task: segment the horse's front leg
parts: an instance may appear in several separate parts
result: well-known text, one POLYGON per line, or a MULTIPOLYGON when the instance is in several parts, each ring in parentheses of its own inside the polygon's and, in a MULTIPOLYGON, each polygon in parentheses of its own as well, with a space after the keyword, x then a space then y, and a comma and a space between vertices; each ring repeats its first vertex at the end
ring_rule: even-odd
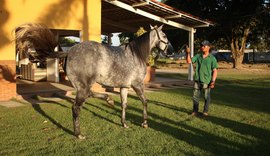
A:
POLYGON ((143 120, 142 127, 144 128, 148 128, 147 117, 148 119, 147 110, 147 100, 144 95, 143 83, 142 85, 134 86, 132 86, 132 87, 136 93, 137 95, 140 99, 143 105, 143 120))
POLYGON ((126 115, 127 100, 128 90, 128 88, 121 88, 120 91, 121 100, 122 108, 122 113, 121 122, 124 128, 128 128, 128 126, 127 126, 125 117, 126 115))

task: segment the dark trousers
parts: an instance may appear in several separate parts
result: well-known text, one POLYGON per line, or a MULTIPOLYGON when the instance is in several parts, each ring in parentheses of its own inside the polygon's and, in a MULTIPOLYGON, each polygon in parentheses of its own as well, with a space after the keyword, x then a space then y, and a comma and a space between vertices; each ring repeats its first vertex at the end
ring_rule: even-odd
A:
POLYGON ((199 108, 199 104, 200 98, 201 93, 204 93, 204 107, 203 112, 207 113, 208 111, 211 98, 210 97, 210 90, 211 90, 208 85, 209 84, 203 84, 195 81, 194 85, 193 96, 193 112, 198 112, 199 108))

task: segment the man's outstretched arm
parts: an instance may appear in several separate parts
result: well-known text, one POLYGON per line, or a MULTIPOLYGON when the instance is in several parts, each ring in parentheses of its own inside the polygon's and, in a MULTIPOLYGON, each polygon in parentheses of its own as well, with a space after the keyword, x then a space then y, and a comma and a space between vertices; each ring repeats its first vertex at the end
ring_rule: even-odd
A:
POLYGON ((190 64, 191 62, 190 49, 187 45, 186 47, 186 62, 190 64))

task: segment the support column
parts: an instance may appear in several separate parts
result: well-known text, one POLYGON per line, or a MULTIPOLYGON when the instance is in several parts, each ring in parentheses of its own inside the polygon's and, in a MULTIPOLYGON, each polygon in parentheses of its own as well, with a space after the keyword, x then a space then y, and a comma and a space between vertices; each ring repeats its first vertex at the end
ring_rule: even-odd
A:
POLYGON ((83 0, 83 20, 82 34, 82 38, 80 38, 84 41, 90 40, 99 42, 100 44, 101 40, 101 16, 102 8, 101 10, 102 0, 83 0))
MULTIPOLYGON (((191 59, 194 55, 194 34, 196 31, 193 27, 190 32, 189 30, 189 43, 190 51, 191 51, 190 53, 191 59)), ((188 75, 188 80, 193 81, 193 76, 194 70, 193 72, 193 67, 192 63, 189 64, 188 75)))
POLYGON ((57 58, 47 58, 46 63, 47 61, 47 81, 52 82, 60 83, 59 82, 59 59, 57 58))
POLYGON ((114 34, 110 33, 108 35, 108 45, 112 46, 110 45, 112 45, 112 39, 111 39, 113 35, 114 34))

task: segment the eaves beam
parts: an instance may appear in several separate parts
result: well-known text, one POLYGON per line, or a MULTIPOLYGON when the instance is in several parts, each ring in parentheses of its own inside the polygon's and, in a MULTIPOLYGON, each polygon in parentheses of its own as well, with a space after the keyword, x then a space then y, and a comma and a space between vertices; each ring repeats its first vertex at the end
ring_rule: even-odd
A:
POLYGON ((136 3, 132 4, 132 7, 137 7, 144 6, 149 4, 149 2, 139 2, 141 3, 136 3))
POLYGON ((158 21, 165 24, 178 28, 183 29, 190 32, 191 30, 192 32, 192 27, 189 27, 179 23, 166 19, 162 17, 160 17, 156 15, 149 13, 138 8, 135 8, 130 5, 124 3, 116 0, 104 0, 104 1, 116 6, 117 6, 121 8, 132 12, 136 14, 138 14, 145 17, 149 18, 153 20, 158 21))
POLYGON ((167 19, 171 19, 180 18, 182 17, 182 14, 176 14, 178 15, 172 15, 166 16, 163 18, 167 19))
POLYGON ((199 25, 195 26, 195 28, 204 27, 209 27, 211 25, 207 24, 201 24, 203 25, 199 25))
MULTIPOLYGON (((198 19, 192 16, 184 14, 181 14, 181 16, 186 17, 190 19, 195 21, 200 22, 207 24, 209 23, 200 19, 198 19)), ((148 4, 152 4, 160 7, 171 12, 178 13, 179 13, 179 12, 169 9, 163 6, 158 5, 156 2, 152 2, 152 1, 147 0, 146 1, 150 3, 148 4)))

